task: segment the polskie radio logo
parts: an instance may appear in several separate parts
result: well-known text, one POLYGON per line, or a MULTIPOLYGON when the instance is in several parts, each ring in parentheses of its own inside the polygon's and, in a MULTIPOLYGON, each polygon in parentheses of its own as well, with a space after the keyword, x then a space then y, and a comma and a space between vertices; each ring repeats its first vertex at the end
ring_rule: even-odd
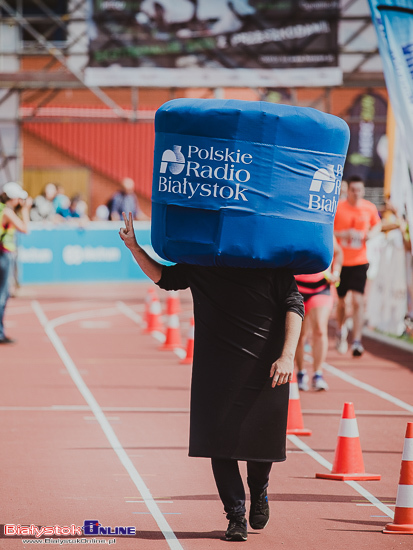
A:
POLYGON ((181 151, 181 146, 174 145, 173 150, 169 149, 165 150, 162 155, 160 169, 160 173, 166 173, 167 169, 173 174, 176 175, 182 172, 185 166, 185 158, 181 151))
POLYGON ((326 168, 317 169, 314 175, 309 190, 309 197, 308 210, 313 211, 323 211, 329 213, 334 214, 336 210, 340 193, 341 185, 341 181, 343 173, 343 169, 342 165, 339 165, 335 168, 333 164, 328 164, 326 168))
POLYGON ((54 536, 70 536, 74 537, 91 536, 120 536, 124 535, 128 536, 132 536, 136 535, 136 527, 132 526, 116 526, 114 527, 104 526, 97 520, 84 520, 83 526, 78 526, 74 524, 62 526, 57 524, 50 526, 39 526, 32 524, 28 525, 14 524, 4 524, 4 535, 8 537, 28 537, 33 536, 36 538, 40 538, 54 536))
POLYGON ((167 149, 162 152, 159 170, 158 192, 176 194, 185 196, 189 199, 200 197, 221 198, 227 200, 248 201, 246 194, 248 190, 242 186, 251 179, 250 165, 253 161, 253 156, 238 149, 234 151, 227 147, 219 149, 214 146, 210 146, 202 148, 195 145, 188 145, 184 155, 181 145, 173 145, 172 149, 167 149), (172 177, 181 175, 178 180, 172 177), (210 184, 211 180, 216 182, 210 184))

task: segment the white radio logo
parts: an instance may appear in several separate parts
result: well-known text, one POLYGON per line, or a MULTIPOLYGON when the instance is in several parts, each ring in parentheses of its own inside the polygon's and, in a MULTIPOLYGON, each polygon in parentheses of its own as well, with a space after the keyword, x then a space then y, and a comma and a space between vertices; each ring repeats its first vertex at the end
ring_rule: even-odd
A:
POLYGON ((160 173, 165 173, 168 167, 171 173, 175 175, 180 174, 183 170, 185 166, 185 158, 181 151, 181 146, 174 145, 173 150, 169 149, 165 150, 162 155, 160 170, 160 173))
POLYGON ((328 193, 332 192, 335 186, 336 182, 336 177, 334 171, 334 165, 329 164, 326 169, 323 168, 316 171, 313 177, 313 179, 310 187, 310 191, 320 192, 321 186, 323 187, 324 192, 328 193))
POLYGON ((322 211, 334 214, 336 210, 341 186, 341 180, 343 173, 343 169, 342 165, 338 165, 335 170, 334 165, 328 163, 327 168, 318 169, 314 174, 309 190, 309 200, 308 209, 312 211, 322 211), (334 190, 333 196, 331 199, 331 194, 334 190))

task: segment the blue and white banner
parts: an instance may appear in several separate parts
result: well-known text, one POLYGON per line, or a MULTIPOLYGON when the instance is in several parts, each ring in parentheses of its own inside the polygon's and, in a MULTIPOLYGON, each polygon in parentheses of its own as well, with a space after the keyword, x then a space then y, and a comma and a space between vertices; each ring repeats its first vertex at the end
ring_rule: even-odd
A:
MULTIPOLYGON (((405 160, 409 164, 411 174, 413 174, 413 4, 412 0, 369 0, 373 20, 377 33, 379 48, 383 64, 385 78, 391 104, 394 110, 397 128, 397 132, 400 137, 399 141, 405 160)), ((406 169, 405 178, 400 182, 400 174, 392 176, 392 192, 403 195, 405 208, 410 227, 413 227, 413 196, 412 185, 406 169)))
MULTIPOLYGON (((18 234, 18 274, 19 282, 23 284, 44 283, 103 281, 148 280, 120 239, 119 234, 120 223, 114 222, 101 223, 97 222, 90 222, 85 228, 62 224, 57 226, 38 223, 30 223, 30 234, 18 234)), ((138 241, 147 253, 159 261, 164 262, 155 253, 150 243, 150 227, 149 222, 135 222, 135 231, 138 241)))

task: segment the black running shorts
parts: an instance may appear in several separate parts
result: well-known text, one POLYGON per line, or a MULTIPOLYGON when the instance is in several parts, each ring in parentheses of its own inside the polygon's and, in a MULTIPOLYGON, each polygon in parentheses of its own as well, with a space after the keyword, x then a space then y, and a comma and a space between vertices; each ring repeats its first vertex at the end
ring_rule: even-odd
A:
POLYGON ((367 278, 367 273, 369 264, 362 264, 364 265, 348 266, 343 266, 341 271, 340 282, 339 286, 337 288, 337 292, 338 296, 342 298, 346 296, 347 292, 352 290, 364 294, 365 287, 367 278))

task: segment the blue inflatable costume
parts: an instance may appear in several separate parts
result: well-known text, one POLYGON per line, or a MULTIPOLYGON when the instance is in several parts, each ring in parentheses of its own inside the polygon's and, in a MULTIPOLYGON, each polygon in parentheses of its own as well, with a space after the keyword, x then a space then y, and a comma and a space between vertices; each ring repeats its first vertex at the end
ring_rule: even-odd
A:
POLYGON ((155 146, 152 203, 152 243, 155 250, 162 258, 175 262, 208 266, 247 267, 288 267, 296 273, 314 273, 326 269, 332 260, 333 222, 339 196, 344 163, 349 141, 349 128, 342 119, 313 109, 266 103, 231 100, 177 99, 166 103, 157 111, 155 119, 155 146))

